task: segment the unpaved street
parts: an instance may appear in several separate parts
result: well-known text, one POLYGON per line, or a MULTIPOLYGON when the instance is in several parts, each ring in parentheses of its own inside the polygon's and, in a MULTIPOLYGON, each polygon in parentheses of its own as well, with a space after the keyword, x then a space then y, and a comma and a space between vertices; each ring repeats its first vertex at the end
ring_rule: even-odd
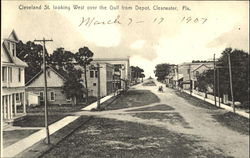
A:
MULTIPOLYGON (((77 131, 71 136, 65 140, 49 153, 45 157, 55 156, 64 147, 66 151, 70 147, 66 145, 70 143, 75 143, 75 138, 82 138, 82 142, 78 142, 77 146, 85 146, 79 149, 81 154, 76 148, 69 149, 78 154, 73 157, 88 157, 88 154, 95 157, 131 157, 131 153, 135 157, 223 157, 228 157, 249 158, 249 134, 240 132, 229 128, 216 120, 213 115, 226 113, 221 109, 214 109, 198 107, 193 105, 189 102, 176 94, 175 90, 164 87, 164 92, 158 92, 158 87, 162 84, 156 82, 157 86, 142 86, 141 84, 133 87, 132 91, 148 90, 157 96, 159 100, 149 105, 137 106, 128 103, 129 107, 117 109, 116 102, 111 105, 116 108, 100 112, 86 112, 84 111, 75 113, 75 115, 92 115, 96 119, 77 131), (95 148, 96 155, 91 154, 90 148, 95 148), (106 118, 103 120, 98 120, 98 118, 106 118)), ((74 155, 68 155, 69 157, 74 155)))

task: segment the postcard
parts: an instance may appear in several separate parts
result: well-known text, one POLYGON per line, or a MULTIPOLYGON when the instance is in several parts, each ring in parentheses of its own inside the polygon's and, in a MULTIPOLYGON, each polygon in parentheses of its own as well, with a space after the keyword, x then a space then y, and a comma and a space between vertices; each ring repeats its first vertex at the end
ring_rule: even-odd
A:
POLYGON ((249 156, 249 24, 249 1, 117 1, 53 0, 2 0, 1 5, 1 116, 1 157, 105 157, 233 157, 244 158, 249 156))

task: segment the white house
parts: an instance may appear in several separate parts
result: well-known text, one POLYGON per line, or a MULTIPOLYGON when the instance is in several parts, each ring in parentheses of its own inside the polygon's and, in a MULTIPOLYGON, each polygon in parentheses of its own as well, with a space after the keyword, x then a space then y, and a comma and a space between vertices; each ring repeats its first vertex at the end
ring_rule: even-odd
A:
POLYGON ((9 36, 8 38, 3 39, 1 50, 1 84, 1 89, 2 87, 1 94, 1 101, 2 99, 1 107, 4 121, 11 121, 16 117, 26 114, 25 89, 25 67, 27 67, 27 64, 19 59, 16 55, 16 45, 19 41, 17 36, 14 30, 13 30, 9 36), (20 106, 20 111, 19 109, 20 106))
MULTIPOLYGON (((60 73, 55 69, 49 66, 48 65, 46 69, 47 85, 47 100, 49 105, 56 104, 60 104, 58 105, 65 104, 73 104, 73 100, 71 98, 67 98, 65 94, 63 91, 64 82, 66 81, 66 76, 60 73)), ((44 73, 42 69, 41 71, 34 76, 31 80, 26 83, 26 88, 27 96, 30 97, 34 98, 35 96, 36 94, 37 96, 38 94, 40 103, 38 104, 43 104, 44 100, 44 73)), ((31 99, 33 100, 29 100, 29 104, 33 104, 30 102, 37 101, 36 99, 35 99, 31 99)))

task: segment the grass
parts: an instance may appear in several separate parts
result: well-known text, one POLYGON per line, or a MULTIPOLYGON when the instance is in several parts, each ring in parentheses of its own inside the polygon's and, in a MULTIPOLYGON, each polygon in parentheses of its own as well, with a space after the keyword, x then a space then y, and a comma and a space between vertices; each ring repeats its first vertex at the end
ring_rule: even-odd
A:
POLYGON ((50 138, 52 144, 51 145, 47 145, 43 139, 31 147, 30 146, 29 150, 25 150, 25 151, 17 155, 16 157, 22 157, 26 158, 41 157, 41 156, 49 151, 54 148, 57 144, 65 139, 69 136, 76 130, 84 124, 85 124, 92 118, 88 116, 81 116, 76 120, 67 125, 63 128, 51 135, 50 138))
POLYGON ((224 126, 225 126, 235 131, 239 132, 243 134, 249 135, 249 130, 250 124, 249 119, 235 114, 231 112, 227 112, 223 114, 219 114, 213 115, 213 119, 214 118, 224 126))
MULTIPOLYGON (((54 113, 63 113, 76 112, 83 108, 87 106, 85 103, 83 104, 72 105, 70 104, 65 104, 61 105, 55 104, 48 105, 48 112, 53 114, 54 113)), ((27 113, 39 113, 44 112, 44 106, 42 105, 37 105, 39 106, 32 107, 28 107, 27 109, 27 113)), ((94 97, 90 97, 89 100, 89 104, 90 104, 96 101, 96 98, 94 97)))
POLYGON ((141 113, 133 114, 133 116, 138 117, 144 119, 154 119, 158 121, 164 122, 168 122, 174 125, 180 125, 184 127, 185 128, 190 128, 188 123, 185 120, 180 114, 176 112, 166 113, 157 113, 157 114, 149 112, 144 112, 146 113, 141 113))
POLYGON ((34 133, 39 130, 13 130, 11 131, 3 131, 3 146, 4 148, 15 143, 16 142, 34 133))
POLYGON ((84 125, 79 128, 65 139, 58 144, 51 150, 44 155, 43 154, 43 158, 49 158, 53 157, 57 158, 72 157, 76 158, 83 157, 100 157, 104 158, 115 157, 121 157, 126 158, 135 157, 139 158, 152 157, 162 158, 171 157, 225 157, 220 153, 215 153, 217 151, 207 150, 198 145, 197 141, 200 141, 195 136, 191 135, 178 134, 165 129, 136 123, 133 123, 100 118, 92 118, 88 123, 84 125))
POLYGON ((212 117, 222 125, 228 128, 241 133, 244 134, 249 135, 249 129, 250 125, 249 123, 249 119, 234 113, 230 112, 226 112, 226 110, 219 110, 221 109, 211 104, 199 99, 189 95, 189 94, 178 92, 180 91, 176 91, 176 94, 179 96, 183 98, 191 104, 198 107, 204 108, 209 110, 213 110, 213 111, 217 110, 215 113, 214 111, 212 117))
MULTIPOLYGON (((28 127, 43 127, 45 126, 44 115, 27 115, 25 116, 21 119, 13 122, 14 127, 15 126, 28 127)), ((49 125, 65 117, 67 115, 48 115, 48 123, 49 125)))
POLYGON ((105 108, 108 110, 123 109, 123 108, 136 107, 150 104, 159 102, 160 100, 157 96, 148 90, 135 90, 131 89, 133 90, 129 90, 125 93, 124 94, 120 94, 120 96, 105 108))
POLYGON ((183 98, 189 103, 197 107, 198 107, 211 110, 218 110, 219 108, 203 100, 197 99, 199 98, 194 97, 189 94, 185 93, 186 92, 175 91, 176 95, 183 98))
POLYGON ((130 111, 167 111, 174 110, 174 108, 165 104, 159 104, 157 105, 156 105, 152 107, 139 108, 134 110, 127 110, 130 111))

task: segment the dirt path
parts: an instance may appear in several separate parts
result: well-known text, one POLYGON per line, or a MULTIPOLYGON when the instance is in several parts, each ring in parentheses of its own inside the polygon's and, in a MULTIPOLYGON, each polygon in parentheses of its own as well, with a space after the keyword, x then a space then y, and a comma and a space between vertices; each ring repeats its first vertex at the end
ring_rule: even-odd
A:
POLYGON ((211 150, 215 152, 221 153, 226 156, 231 156, 241 158, 248 158, 249 154, 249 135, 245 135, 238 132, 232 130, 222 125, 215 120, 212 116, 213 112, 217 112, 211 110, 198 107, 192 105, 182 98, 176 95, 172 89, 164 88, 164 93, 159 93, 156 88, 162 83, 157 83, 157 87, 155 86, 150 86, 146 87, 138 85, 133 88, 138 89, 145 89, 149 90, 157 95, 161 99, 160 103, 156 103, 148 105, 143 106, 143 108, 148 107, 153 107, 157 105, 162 104, 172 107, 175 110, 167 111, 152 110, 146 111, 140 111, 141 107, 135 107, 123 109, 106 111, 98 112, 78 112, 74 115, 93 115, 98 117, 109 118, 124 121, 133 122, 164 128, 175 132, 194 136, 199 139, 198 143, 206 149, 211 150), (179 118, 181 123, 174 123, 170 121, 155 119, 154 116, 159 116, 163 114, 165 118, 164 113, 171 116, 179 118), (139 111, 130 111, 137 109, 139 111), (152 118, 146 118, 153 115, 152 118), (143 114, 147 115, 145 118, 143 114), (152 115, 148 115, 150 112, 152 115))

